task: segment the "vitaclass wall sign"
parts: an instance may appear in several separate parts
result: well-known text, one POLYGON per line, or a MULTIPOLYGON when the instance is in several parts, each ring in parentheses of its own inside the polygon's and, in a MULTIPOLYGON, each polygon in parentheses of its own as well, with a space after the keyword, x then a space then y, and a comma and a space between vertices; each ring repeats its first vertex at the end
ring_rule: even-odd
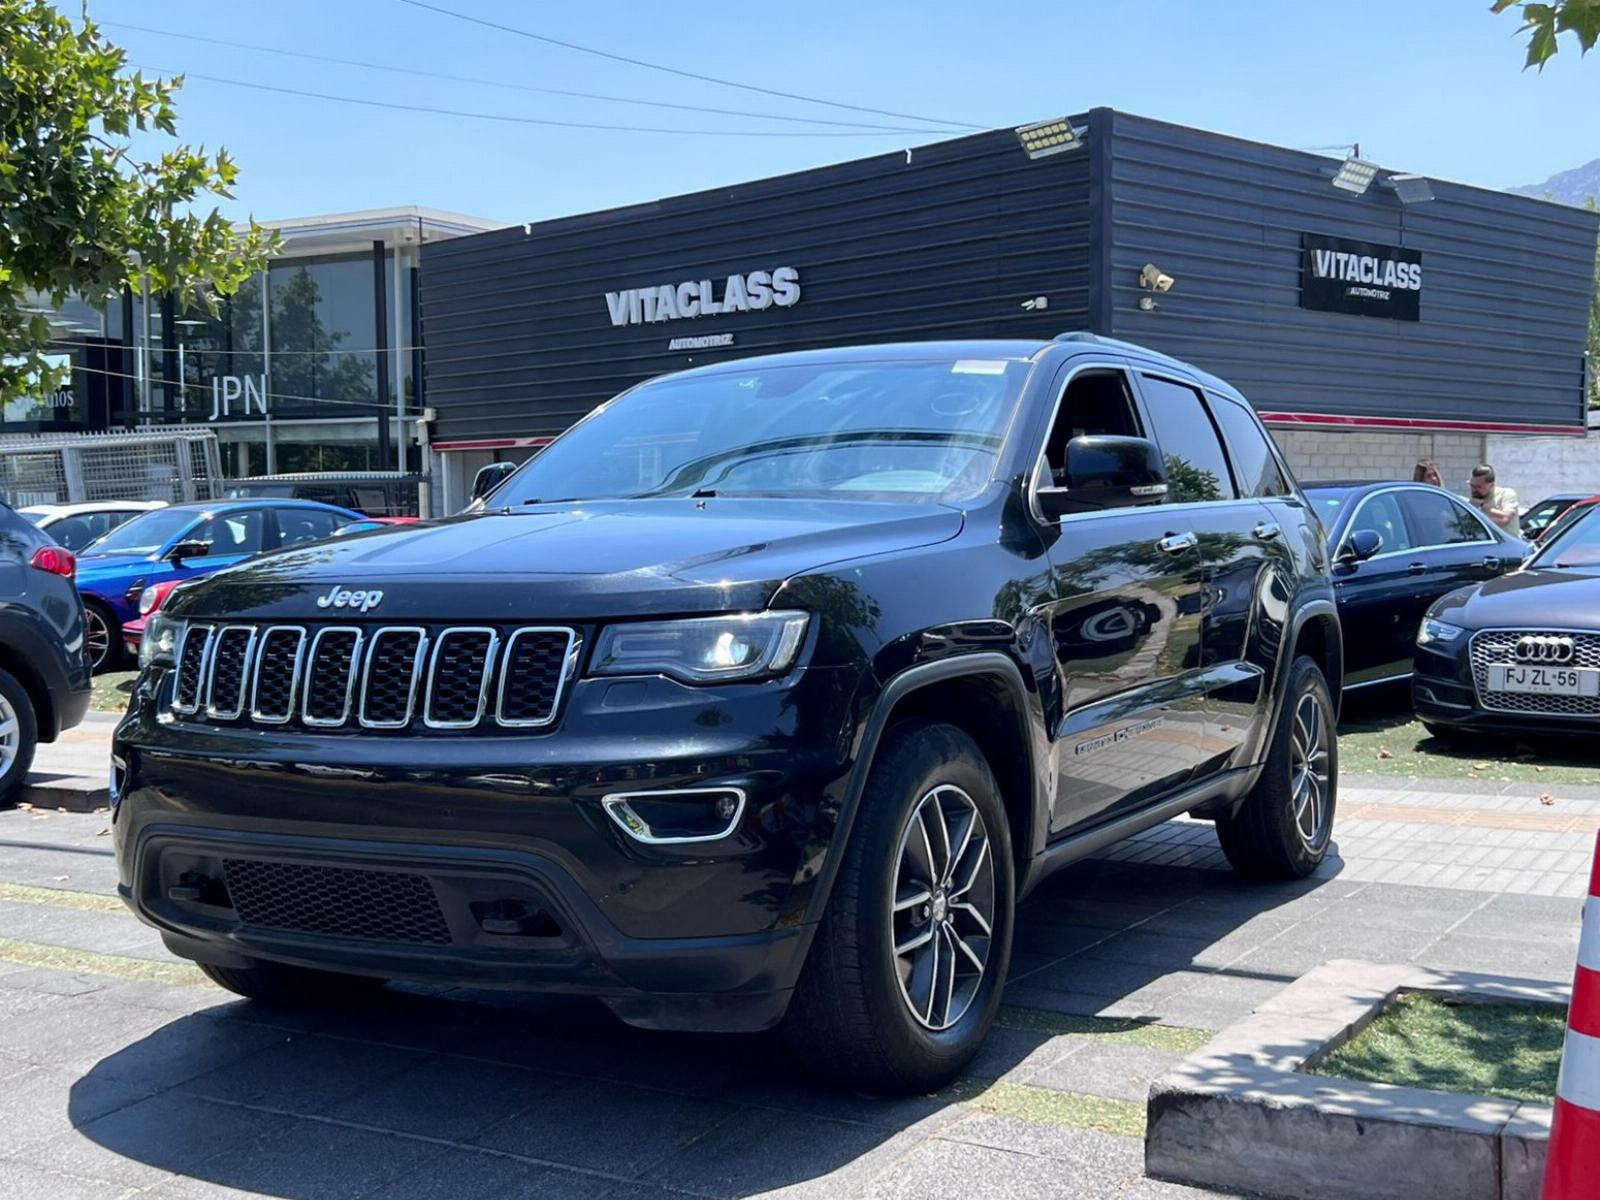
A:
POLYGON ((1420 300, 1423 284, 1422 254, 1418 250, 1303 233, 1300 307, 1415 322, 1420 320, 1420 300))
POLYGON ((798 270, 793 267, 779 267, 771 271, 761 270, 727 276, 719 287, 717 281, 702 279, 606 293, 605 297, 612 324, 618 327, 739 312, 761 311, 774 307, 788 307, 797 303, 801 295, 798 270))

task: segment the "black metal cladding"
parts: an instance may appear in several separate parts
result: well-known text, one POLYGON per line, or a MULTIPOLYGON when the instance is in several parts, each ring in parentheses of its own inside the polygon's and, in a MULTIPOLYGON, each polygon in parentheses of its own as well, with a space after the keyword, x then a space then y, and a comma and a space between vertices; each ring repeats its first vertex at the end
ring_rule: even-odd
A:
POLYGON ((420 280, 429 403, 440 409, 440 439, 558 434, 602 401, 646 378, 692 365, 808 347, 950 337, 1044 337, 1086 324, 1089 281, 1089 163, 1082 151, 1030 162, 1006 130, 658 202, 426 244, 420 280), (605 293, 673 281, 710 279, 720 294, 728 275, 785 266, 799 270, 802 299, 792 307, 618 327, 612 325, 605 293), (733 347, 688 353, 667 351, 672 338, 733 333, 733 347), (1021 303, 1043 293, 1051 297, 1048 311, 1024 310, 1021 303))
POLYGON ((1099 109, 1072 120, 1087 130, 1083 148, 1029 161, 1011 131, 997 131, 751 183, 425 245, 420 269, 430 403, 439 410, 438 441, 558 434, 604 399, 661 372, 769 352, 894 340, 1038 336, 1079 328, 1144 344, 1227 378, 1265 412, 1512 422, 1568 428, 1582 424, 1582 369, 1597 229, 1594 213, 1509 194, 1430 180, 1436 200, 1404 207, 1381 180, 1359 197, 1330 186, 1335 160, 1099 109), (1419 323, 1299 308, 1302 234, 1358 239, 1422 251, 1425 270, 1419 323), (634 287, 725 276, 781 266, 797 268, 803 296, 793 307, 614 327, 604 295, 634 287), (1140 309, 1139 270, 1150 261, 1177 281, 1149 312, 1140 309), (733 346, 689 353, 668 351, 671 338, 730 333, 733 346))

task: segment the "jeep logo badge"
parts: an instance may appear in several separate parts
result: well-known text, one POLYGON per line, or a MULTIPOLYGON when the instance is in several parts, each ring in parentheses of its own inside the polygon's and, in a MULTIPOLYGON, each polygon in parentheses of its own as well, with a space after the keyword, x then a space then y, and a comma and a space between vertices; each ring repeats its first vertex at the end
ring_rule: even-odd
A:
POLYGON ((1574 640, 1568 637, 1529 635, 1520 638, 1515 644, 1515 655, 1518 661, 1556 664, 1571 663, 1575 649, 1574 640))
POLYGON ((316 602, 318 608, 347 608, 363 613, 375 608, 381 603, 384 593, 380 590, 360 590, 354 591, 335 585, 327 594, 318 598, 316 602))

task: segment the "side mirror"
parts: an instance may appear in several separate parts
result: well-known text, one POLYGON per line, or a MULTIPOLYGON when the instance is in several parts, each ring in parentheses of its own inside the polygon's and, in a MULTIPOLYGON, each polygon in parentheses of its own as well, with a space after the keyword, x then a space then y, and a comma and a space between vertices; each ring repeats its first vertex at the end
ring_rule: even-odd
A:
POLYGON ((186 559, 207 556, 211 547, 209 543, 196 540, 178 542, 165 555, 166 559, 176 564, 186 559))
POLYGON ((1065 463, 1050 486, 1039 488, 1037 494, 1042 514, 1053 519, 1072 513, 1160 503, 1166 499, 1168 489, 1164 464, 1159 448, 1148 439, 1113 435, 1089 435, 1072 438, 1065 447, 1065 463))
POLYGON ((516 464, 508 463, 494 463, 481 468, 475 475, 471 492, 471 500, 482 499, 495 489, 516 470, 516 464))
POLYGON ((1382 536, 1374 530, 1365 529, 1354 532, 1346 541, 1337 559, 1342 563, 1351 564, 1372 558, 1381 550, 1383 543, 1382 536))

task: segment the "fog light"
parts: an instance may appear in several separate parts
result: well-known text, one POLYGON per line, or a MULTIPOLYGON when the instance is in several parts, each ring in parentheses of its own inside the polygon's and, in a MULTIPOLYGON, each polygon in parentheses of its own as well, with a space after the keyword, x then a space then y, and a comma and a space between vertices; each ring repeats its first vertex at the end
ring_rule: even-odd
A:
POLYGON ((742 817, 746 801, 745 791, 734 787, 667 789, 644 792, 615 793, 604 796, 601 805, 614 823, 636 841, 647 844, 679 844, 715 841, 730 836, 736 829, 742 817))

